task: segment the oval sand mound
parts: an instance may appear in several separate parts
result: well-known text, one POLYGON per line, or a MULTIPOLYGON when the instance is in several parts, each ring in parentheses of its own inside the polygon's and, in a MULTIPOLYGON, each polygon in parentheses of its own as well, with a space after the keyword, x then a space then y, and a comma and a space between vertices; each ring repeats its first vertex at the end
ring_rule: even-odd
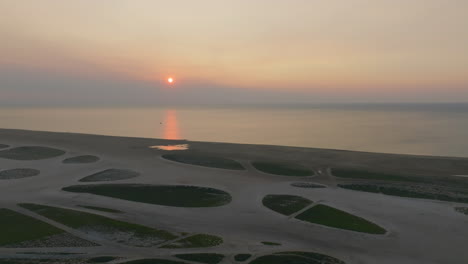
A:
POLYGON ((200 166, 207 167, 224 169, 237 170, 246 170, 241 164, 236 161, 230 159, 219 157, 200 154, 166 154, 161 156, 168 160, 174 161, 187 164, 200 166))
POLYGON ((12 169, 8 170, 0 171, 0 180, 4 180, 17 179, 29 177, 36 176, 40 174, 40 171, 35 169, 23 168, 19 168, 17 169, 12 169))
POLYGON ((117 169, 109 169, 102 171, 83 178, 78 181, 83 182, 90 182, 109 181, 114 181, 127 179, 134 178, 140 175, 139 173, 131 170, 117 169))
POLYGON ((257 162, 257 161, 251 163, 253 167, 254 167, 258 170, 265 173, 284 176, 313 176, 314 172, 311 170, 300 165, 287 163, 265 162, 257 162))
POLYGON ((179 207, 212 207, 221 206, 230 203, 232 198, 230 194, 221 190, 204 187, 177 185, 155 185, 133 184, 103 184, 99 185, 77 185, 63 188, 64 191, 79 193, 87 193, 105 196, 138 202, 161 205, 179 207))
POLYGON ((62 161, 65 164, 80 164, 93 163, 98 161, 99 159, 99 157, 91 155, 81 155, 83 156, 79 156, 68 158, 62 161))
POLYGON ((0 151, 0 158, 10 159, 15 160, 38 160, 52 158, 66 154, 64 151, 57 149, 47 147, 31 146, 25 146, 23 147, 19 147, 0 151))

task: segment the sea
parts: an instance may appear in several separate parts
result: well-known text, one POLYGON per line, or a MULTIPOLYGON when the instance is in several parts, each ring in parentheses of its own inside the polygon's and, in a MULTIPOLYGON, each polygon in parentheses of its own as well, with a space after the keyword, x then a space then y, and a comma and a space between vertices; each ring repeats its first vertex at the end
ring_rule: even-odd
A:
POLYGON ((306 147, 387 153, 468 157, 468 103, 446 103, 432 104, 325 104, 303 105, 231 105, 185 106, 123 107, 64 107, 46 108, 42 107, 10 108, 0 108, 0 127, 4 128, 62 132, 68 132, 135 137, 174 139, 185 139, 193 141, 223 142, 306 147))

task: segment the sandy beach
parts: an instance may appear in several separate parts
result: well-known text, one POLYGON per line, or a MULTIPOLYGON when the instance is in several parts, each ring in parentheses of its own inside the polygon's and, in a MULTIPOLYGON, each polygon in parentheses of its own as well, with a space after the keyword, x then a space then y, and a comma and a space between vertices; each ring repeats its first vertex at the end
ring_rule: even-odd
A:
MULTIPOLYGON (((460 182, 467 179, 453 176, 468 174, 468 158, 398 155, 308 148, 218 143, 122 137, 0 129, 0 153, 19 147, 30 146, 46 147, 66 152, 51 158, 24 160, 0 158, 0 171, 22 168, 28 168, 40 171, 40 175, 0 181, 0 208, 6 208, 53 225, 75 236, 100 245, 93 247, 51 247, 31 248, 0 247, 0 258, 51 258, 45 252, 68 252, 81 253, 79 257, 113 256, 121 258, 111 263, 122 263, 133 259, 156 258, 172 258, 173 254, 192 253, 219 253, 226 256, 221 263, 235 263, 232 256, 239 253, 249 253, 255 257, 286 251, 310 251, 328 255, 350 264, 437 263, 466 263, 468 259, 466 245, 468 234, 468 217, 453 208, 467 205, 459 202, 396 196, 339 188, 337 184, 365 182, 335 177, 331 174, 331 168, 349 168, 399 174, 450 182, 452 177, 460 182), (166 230, 173 233, 196 234, 208 234, 222 237, 224 243, 210 248, 183 248, 137 247, 123 244, 67 226, 19 206, 19 203, 40 204, 91 213, 118 220, 166 230), (138 202, 87 193, 69 192, 61 189, 69 186, 87 184, 79 179, 110 169, 117 169, 137 172, 130 177, 92 183, 97 184, 129 184, 195 186, 211 188, 231 194, 230 202, 221 206, 205 207, 179 207, 138 202), (312 206, 305 208, 293 215, 285 216, 262 206, 262 199, 270 194, 299 196, 319 204, 326 205, 363 218, 385 229, 385 235, 368 234, 300 221, 294 217, 312 206), (169 153, 179 153, 220 157, 238 162, 244 169, 235 170, 192 165, 162 158, 169 153), (276 175, 259 171, 251 164, 256 161, 264 161, 296 164, 313 172, 312 176, 301 177, 276 175), (98 157, 91 162, 66 164, 63 160, 82 155, 98 157), (150 146, 188 144, 188 150, 174 151, 159 150, 150 146), (88 205, 119 210, 124 213, 115 214, 83 208, 77 205, 88 205), (299 188, 290 185, 299 182, 320 184, 327 188, 299 188), (261 244, 262 240, 281 244, 274 246, 261 244), (20 252, 37 252, 21 256, 20 252)), ((69 259, 74 255, 63 255, 58 258, 69 259)))

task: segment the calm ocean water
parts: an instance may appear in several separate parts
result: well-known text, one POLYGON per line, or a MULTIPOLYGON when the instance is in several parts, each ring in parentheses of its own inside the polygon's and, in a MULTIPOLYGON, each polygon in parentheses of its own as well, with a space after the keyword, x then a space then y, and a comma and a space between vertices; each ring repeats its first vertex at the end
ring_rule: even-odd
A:
POLYGON ((56 108, 52 109, 36 108, 20 108, 0 109, 0 127, 7 128, 67 132, 73 132, 124 136, 224 142, 280 145, 354 150, 378 152, 468 157, 468 104, 400 104, 396 105, 353 105, 253 107, 249 106, 213 107, 114 108, 56 108))

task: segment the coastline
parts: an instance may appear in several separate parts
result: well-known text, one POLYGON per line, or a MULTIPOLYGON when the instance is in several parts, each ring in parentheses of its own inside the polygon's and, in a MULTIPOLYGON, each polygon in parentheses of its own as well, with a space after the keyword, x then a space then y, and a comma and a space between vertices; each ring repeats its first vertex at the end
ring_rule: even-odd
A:
POLYGON ((359 151, 349 150, 303 147, 272 145, 195 141, 181 139, 173 140, 153 138, 102 135, 68 132, 57 132, 14 129, 6 129, 0 128, 0 138, 20 142, 41 142, 52 145, 76 146, 76 144, 66 144, 66 141, 89 143, 88 149, 93 150, 92 142, 99 141, 107 145, 111 144, 117 146, 133 145, 137 148, 145 149, 155 145, 167 145, 187 144, 191 145, 187 152, 204 152, 215 154, 232 155, 233 158, 244 158, 248 159, 278 157, 285 161, 293 161, 316 162, 326 165, 352 161, 355 167, 373 167, 388 170, 406 170, 410 173, 426 174, 431 175, 442 173, 452 175, 464 175, 468 169, 468 157, 402 154, 359 151), (393 163, 399 163, 397 168, 380 163, 391 159, 393 163), (315 155, 301 158, 299 154, 304 155, 315 155), (403 162, 414 164, 401 164, 403 162))
MULTIPOLYGON (((331 176, 330 168, 343 167, 437 178, 465 175, 468 170, 468 158, 438 157, 389 154, 278 146, 238 144, 105 136, 82 134, 0 129, 0 143, 10 146, 0 151, 22 146, 39 146, 55 148, 65 151, 64 155, 50 159, 27 161, 0 159, 2 169, 29 167, 42 171, 39 176, 2 182, 0 208, 8 208, 27 213, 24 209, 18 209, 17 203, 37 203, 73 209, 77 209, 77 205, 88 204, 108 208, 116 208, 124 212, 117 219, 172 231, 215 234, 224 238, 225 243, 212 249, 168 249, 148 250, 107 243, 101 247, 87 248, 67 248, 66 252, 82 253, 86 256, 111 255, 126 258, 146 258, 186 253, 216 252, 227 255, 246 252, 259 256, 276 251, 315 251, 341 259, 348 263, 456 263, 468 258, 464 243, 468 234, 466 217, 453 209, 461 203, 399 197, 348 190, 337 187, 337 178, 331 176), (79 194, 62 191, 64 187, 79 184, 81 178, 109 168, 127 169, 141 173, 139 177, 119 180, 118 183, 186 185, 214 188, 230 193, 233 200, 227 205, 211 208, 185 208, 139 203, 88 194, 79 194), (315 202, 358 215, 386 229, 387 233, 383 235, 371 235, 305 223, 276 214, 262 206, 262 197, 270 194, 296 194, 315 202), (177 153, 208 155, 232 159, 243 165, 245 170, 229 170, 203 167, 166 160, 161 155, 175 152, 152 149, 150 145, 189 144, 189 149, 177 153), (292 162, 317 172, 314 176, 302 178, 267 174, 256 170, 252 165, 252 161, 292 162), (87 165, 63 165, 62 160, 79 155, 93 155, 99 157, 100 161, 87 165), (292 187, 291 183, 300 181, 326 185, 328 188, 314 189, 292 187), (275 247, 262 245, 259 241, 279 241, 282 245, 275 247), (441 247, 440 241, 452 241, 441 247)), ((25 249, 0 248, 0 256, 19 258, 17 252, 48 252, 63 250, 59 248, 25 249)), ((111 214, 98 213, 107 216, 111 214)))

